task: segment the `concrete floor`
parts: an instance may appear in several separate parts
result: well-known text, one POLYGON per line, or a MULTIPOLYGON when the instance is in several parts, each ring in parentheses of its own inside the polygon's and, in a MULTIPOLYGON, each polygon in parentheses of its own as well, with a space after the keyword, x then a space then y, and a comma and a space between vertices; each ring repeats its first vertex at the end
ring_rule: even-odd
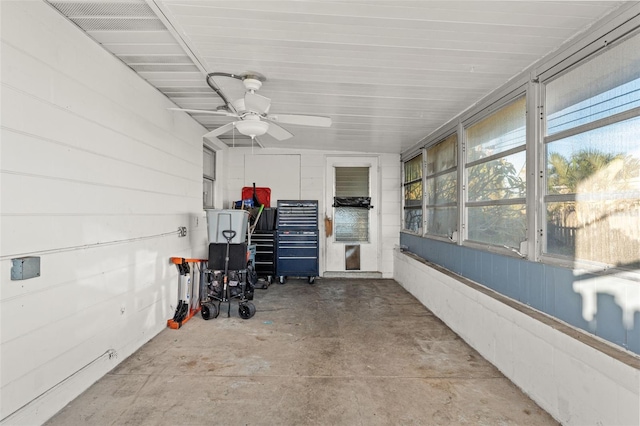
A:
POLYGON ((166 329, 99 381, 50 420, 47 425, 258 425, 448 425, 452 424, 493 425, 542 425, 557 424, 554 420, 393 280, 373 280, 317 279, 313 286, 302 280, 290 280, 284 285, 274 284, 267 290, 256 290, 256 316, 248 320, 238 318, 237 303, 232 304, 232 316, 205 321, 198 315, 178 330, 166 329))

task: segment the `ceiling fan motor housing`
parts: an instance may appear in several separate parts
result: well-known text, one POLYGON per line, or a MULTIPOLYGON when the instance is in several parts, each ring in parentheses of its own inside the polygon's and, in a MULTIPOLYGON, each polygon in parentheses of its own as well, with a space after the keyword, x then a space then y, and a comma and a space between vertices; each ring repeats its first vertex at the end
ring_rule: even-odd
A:
POLYGON ((243 83, 246 89, 246 90, 251 91, 259 90, 262 86, 262 82, 256 78, 248 77, 244 79, 243 78, 243 83))

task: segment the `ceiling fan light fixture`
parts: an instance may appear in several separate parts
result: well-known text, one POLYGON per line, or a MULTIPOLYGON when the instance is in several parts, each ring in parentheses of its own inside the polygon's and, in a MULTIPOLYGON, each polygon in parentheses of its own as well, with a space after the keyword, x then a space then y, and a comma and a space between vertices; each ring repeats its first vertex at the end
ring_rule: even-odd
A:
POLYGON ((252 138, 263 135, 267 132, 269 128, 269 124, 266 122, 258 120, 242 120, 235 123, 235 126, 240 133, 244 135, 249 136, 252 138))

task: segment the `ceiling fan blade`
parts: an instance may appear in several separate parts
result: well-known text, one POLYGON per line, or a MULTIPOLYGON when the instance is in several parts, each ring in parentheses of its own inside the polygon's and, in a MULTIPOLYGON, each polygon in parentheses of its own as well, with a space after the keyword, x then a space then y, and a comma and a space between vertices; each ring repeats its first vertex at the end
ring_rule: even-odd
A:
POLYGON ((222 115, 234 117, 239 117, 235 114, 227 111, 219 110, 205 110, 193 109, 173 108, 168 108, 169 110, 186 112, 189 113, 200 113, 205 114, 222 115))
POLYGON ((231 122, 219 127, 204 135, 203 137, 216 137, 221 135, 229 131, 234 128, 235 124, 235 122, 231 122))
POLYGON ((266 114, 269 109, 271 101, 270 99, 260 95, 249 92, 245 92, 244 102, 246 110, 252 111, 256 112, 260 114, 266 114))
POLYGON ((276 139, 280 140, 280 141, 288 139, 294 136, 293 135, 293 134, 276 124, 270 123, 268 128, 267 133, 276 139))
POLYGON ((280 123, 289 124, 310 126, 321 127, 330 127, 332 123, 331 117, 317 116, 304 115, 288 114, 273 114, 271 115, 267 115, 265 118, 271 121, 280 123))

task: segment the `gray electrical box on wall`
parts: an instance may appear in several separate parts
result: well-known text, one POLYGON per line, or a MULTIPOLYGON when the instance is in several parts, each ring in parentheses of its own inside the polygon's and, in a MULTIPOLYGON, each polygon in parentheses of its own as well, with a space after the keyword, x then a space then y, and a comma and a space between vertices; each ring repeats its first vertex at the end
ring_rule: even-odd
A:
POLYGON ((24 257, 22 258, 16 258, 12 259, 11 280, 23 280, 40 276, 40 257, 24 257))

